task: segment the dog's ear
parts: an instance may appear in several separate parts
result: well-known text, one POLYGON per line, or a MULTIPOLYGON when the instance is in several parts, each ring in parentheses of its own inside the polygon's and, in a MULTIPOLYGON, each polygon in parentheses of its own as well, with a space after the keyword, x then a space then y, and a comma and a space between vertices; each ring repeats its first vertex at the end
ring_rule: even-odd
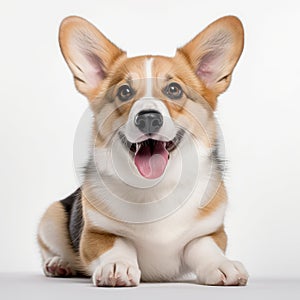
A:
POLYGON ((187 58, 198 78, 203 82, 206 87, 217 95, 225 91, 230 84, 232 72, 242 52, 244 43, 244 32, 242 24, 239 19, 233 16, 226 16, 215 21, 207 27, 193 39, 183 47, 176 50, 187 58))
POLYGON ((64 57, 74 76, 75 84, 79 91, 91 100, 95 97, 102 80, 106 77, 110 67, 116 59, 125 53, 111 42, 95 27, 86 20, 79 17, 71 16, 63 20, 60 26, 59 35, 59 43, 64 57))

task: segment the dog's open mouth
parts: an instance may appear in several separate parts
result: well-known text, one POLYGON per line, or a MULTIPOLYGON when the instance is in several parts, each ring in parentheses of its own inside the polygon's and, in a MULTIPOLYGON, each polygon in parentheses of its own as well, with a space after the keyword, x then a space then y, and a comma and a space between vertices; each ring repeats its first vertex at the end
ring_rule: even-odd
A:
POLYGON ((170 152, 174 150, 182 139, 184 133, 184 129, 180 129, 173 140, 167 142, 153 139, 150 138, 142 142, 136 143, 131 143, 128 141, 123 133, 119 132, 119 136, 127 148, 129 149, 133 156, 134 163, 138 170, 140 174, 144 177, 148 179, 154 179, 159 177, 163 174, 166 167, 168 163, 170 152))

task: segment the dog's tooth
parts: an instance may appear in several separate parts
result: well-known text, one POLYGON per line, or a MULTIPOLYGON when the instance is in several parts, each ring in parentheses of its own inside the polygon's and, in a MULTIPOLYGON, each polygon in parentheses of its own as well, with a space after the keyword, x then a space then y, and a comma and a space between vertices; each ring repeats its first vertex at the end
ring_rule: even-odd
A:
POLYGON ((136 154, 138 152, 140 148, 142 143, 136 143, 136 154))

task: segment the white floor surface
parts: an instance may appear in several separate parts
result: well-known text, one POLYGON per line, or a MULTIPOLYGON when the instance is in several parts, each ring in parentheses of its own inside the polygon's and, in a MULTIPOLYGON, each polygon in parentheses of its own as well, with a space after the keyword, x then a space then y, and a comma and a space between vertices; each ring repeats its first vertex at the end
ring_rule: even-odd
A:
POLYGON ((228 299, 232 300, 237 299, 242 300, 253 299, 257 300, 262 299, 270 300, 277 299, 283 300, 300 299, 300 279, 250 279, 248 286, 244 287, 217 287, 201 286, 190 283, 143 283, 139 286, 134 288, 99 288, 93 287, 89 279, 79 278, 69 278, 65 279, 57 278, 46 278, 42 274, 34 273, 0 273, 0 299, 5 300, 16 299, 40 299, 45 300, 50 299, 91 300, 95 299, 100 300, 119 299, 117 300, 129 299, 133 300, 138 299, 142 300, 147 299, 155 300, 160 299, 182 299, 186 300, 197 299, 209 300, 220 299, 224 300, 228 299))

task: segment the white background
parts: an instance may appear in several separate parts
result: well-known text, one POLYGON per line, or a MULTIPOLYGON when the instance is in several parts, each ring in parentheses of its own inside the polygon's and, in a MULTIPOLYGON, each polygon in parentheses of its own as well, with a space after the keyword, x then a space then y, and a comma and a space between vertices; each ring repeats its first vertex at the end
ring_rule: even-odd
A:
POLYGON ((65 17, 73 14, 82 16, 91 21, 115 43, 131 55, 144 54, 154 54, 173 55, 176 47, 181 46, 218 17, 230 14, 239 16, 245 27, 245 50, 235 71, 231 87, 219 100, 218 114, 225 139, 229 170, 226 182, 229 190, 230 203, 225 224, 229 235, 229 256, 244 262, 253 277, 300 277, 300 191, 300 161, 299 157, 300 137, 300 101, 299 97, 300 75, 300 8, 296 1, 191 1, 187 0, 181 1, 81 1, 15 1, 11 0, 0 3, 0 120, 1 154, 0 180, 1 184, 0 229, 0 271, 40 271, 39 253, 35 240, 36 228, 40 217, 47 206, 55 200, 61 199, 78 187, 73 167, 73 141, 77 125, 87 106, 87 101, 75 91, 71 75, 60 53, 57 38, 59 23, 65 17))

